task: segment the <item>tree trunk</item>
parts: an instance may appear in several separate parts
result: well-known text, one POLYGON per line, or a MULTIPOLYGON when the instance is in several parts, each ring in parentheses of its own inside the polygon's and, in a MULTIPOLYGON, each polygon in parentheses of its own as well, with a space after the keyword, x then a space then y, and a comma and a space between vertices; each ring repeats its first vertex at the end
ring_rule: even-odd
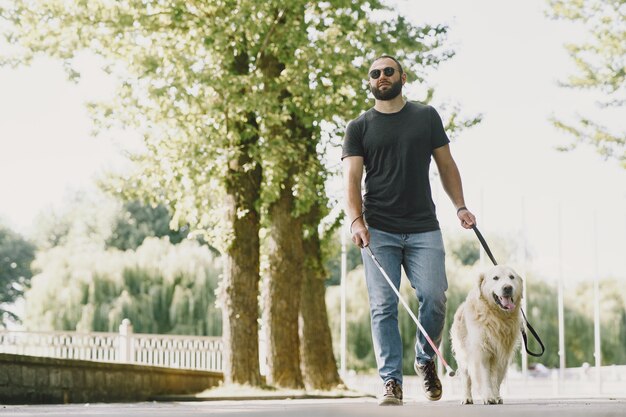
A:
POLYGON ((227 181, 227 194, 228 220, 233 228, 234 238, 226 253, 226 261, 222 286, 222 304, 224 356, 224 382, 259 386, 262 382, 259 370, 258 322, 259 312, 258 306, 259 284, 259 251, 260 247, 259 234, 259 214, 255 206, 259 197, 261 182, 261 167, 257 163, 254 169, 244 172, 243 167, 245 163, 250 163, 250 158, 242 152, 235 170, 231 169, 230 175, 227 181))
MULTIPOLYGON (((268 275, 264 282, 263 301, 263 321, 266 333, 267 363, 268 367, 267 384, 288 388, 304 388, 300 365, 298 325, 301 286, 303 270, 302 221, 294 216, 295 197, 292 190, 294 176, 298 173, 300 161, 292 158, 285 158, 280 164, 288 171, 280 186, 278 199, 268 205, 269 233, 268 257, 269 262, 268 275)), ((266 79, 265 87, 268 94, 274 90, 278 101, 286 101, 290 95, 283 84, 275 82, 286 67, 273 53, 261 53, 257 64, 266 79)), ((293 140, 298 140, 302 137, 288 126, 273 125, 268 128, 279 136, 288 132, 293 140)), ((277 14, 277 26, 285 25, 285 18, 277 14)))
POLYGON ((324 283, 326 276, 322 262, 321 243, 317 232, 318 220, 308 226, 313 231, 308 239, 304 240, 304 275, 301 294, 300 319, 300 326, 302 369, 305 384, 308 389, 330 390, 343 382, 339 376, 333 350, 331 333, 329 325, 325 297, 326 289, 324 283))
MULTIPOLYGON (((257 208, 260 197, 262 178, 262 169, 260 163, 252 158, 252 148, 258 144, 259 138, 256 116, 253 112, 248 112, 244 120, 238 119, 226 127, 236 133, 237 139, 231 144, 237 151, 234 159, 229 162, 228 171, 225 182, 226 190, 227 220, 232 227, 233 237, 226 251, 226 261, 220 295, 223 323, 224 380, 226 384, 232 383, 259 386, 263 383, 259 369, 259 331, 258 327, 259 307, 258 303, 260 270, 260 215, 257 208)), ((235 76, 248 74, 249 70, 249 57, 246 51, 233 50, 233 60, 230 66, 231 73, 235 76)), ((241 94, 246 94, 245 89, 241 89, 241 94)))
POLYGON ((269 239, 269 275, 265 282, 263 319, 266 329, 268 360, 268 371, 267 380, 268 384, 287 388, 304 388, 300 365, 298 323, 303 258, 302 241, 302 225, 299 219, 293 217, 294 198, 289 178, 280 193, 279 199, 270 206, 269 213, 271 224, 269 239))

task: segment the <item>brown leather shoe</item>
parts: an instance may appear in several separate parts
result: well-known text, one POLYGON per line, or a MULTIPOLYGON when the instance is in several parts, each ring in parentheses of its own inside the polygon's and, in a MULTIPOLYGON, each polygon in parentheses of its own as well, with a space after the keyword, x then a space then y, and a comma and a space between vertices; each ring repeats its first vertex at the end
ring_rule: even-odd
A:
POLYGON ((442 395, 442 386, 437 374, 435 363, 436 362, 432 361, 422 364, 415 361, 414 368, 417 375, 421 380, 425 397, 431 401, 436 401, 440 399, 442 395))
POLYGON ((403 397, 402 386, 398 382, 393 379, 389 379, 385 384, 383 394, 379 401, 379 405, 383 406, 390 405, 403 405, 403 397))

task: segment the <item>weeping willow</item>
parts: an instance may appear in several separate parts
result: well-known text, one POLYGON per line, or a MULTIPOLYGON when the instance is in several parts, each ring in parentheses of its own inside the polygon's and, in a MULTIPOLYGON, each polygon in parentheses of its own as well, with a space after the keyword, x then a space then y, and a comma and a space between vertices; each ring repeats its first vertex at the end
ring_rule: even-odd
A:
POLYGON ((215 305, 215 291, 222 268, 219 259, 205 246, 191 240, 173 246, 167 238, 148 238, 135 250, 100 249, 96 247, 72 246, 56 247, 38 255, 34 267, 41 272, 33 277, 32 286, 25 294, 24 326, 29 330, 63 330, 116 332, 124 318, 130 319, 135 332, 144 333, 220 336, 222 331, 221 313, 215 305))

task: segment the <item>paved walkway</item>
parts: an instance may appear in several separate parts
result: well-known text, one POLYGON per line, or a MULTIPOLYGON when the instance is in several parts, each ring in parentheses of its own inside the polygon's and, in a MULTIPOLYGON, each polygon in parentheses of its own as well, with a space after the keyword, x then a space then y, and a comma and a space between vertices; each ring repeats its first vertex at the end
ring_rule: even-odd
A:
POLYGON ((207 415, 213 417, 225 416, 284 417, 288 416, 303 417, 319 417, 342 416, 365 417, 373 416, 416 417, 522 417, 626 417, 626 399, 597 399, 521 400, 514 400, 498 406, 474 405, 461 406, 457 401, 443 401, 432 403, 417 401, 407 401, 403 407, 379 407, 374 399, 306 400, 274 400, 189 402, 159 403, 107 404, 44 405, 22 406, 0 406, 0 416, 68 416, 92 416, 96 417, 119 416, 145 417, 152 416, 174 416, 179 417, 207 415))

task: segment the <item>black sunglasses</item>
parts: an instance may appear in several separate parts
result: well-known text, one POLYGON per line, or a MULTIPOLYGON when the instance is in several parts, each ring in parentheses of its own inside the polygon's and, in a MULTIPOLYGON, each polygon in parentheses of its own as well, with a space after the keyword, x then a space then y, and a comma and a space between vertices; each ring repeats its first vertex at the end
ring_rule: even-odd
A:
MULTIPOLYGON (((385 76, 390 77, 396 72, 395 68, 391 67, 385 67, 382 71, 383 72, 385 76)), ((381 75, 381 71, 380 69, 375 69, 369 72, 369 74, 370 78, 374 79, 378 79, 381 75)))

